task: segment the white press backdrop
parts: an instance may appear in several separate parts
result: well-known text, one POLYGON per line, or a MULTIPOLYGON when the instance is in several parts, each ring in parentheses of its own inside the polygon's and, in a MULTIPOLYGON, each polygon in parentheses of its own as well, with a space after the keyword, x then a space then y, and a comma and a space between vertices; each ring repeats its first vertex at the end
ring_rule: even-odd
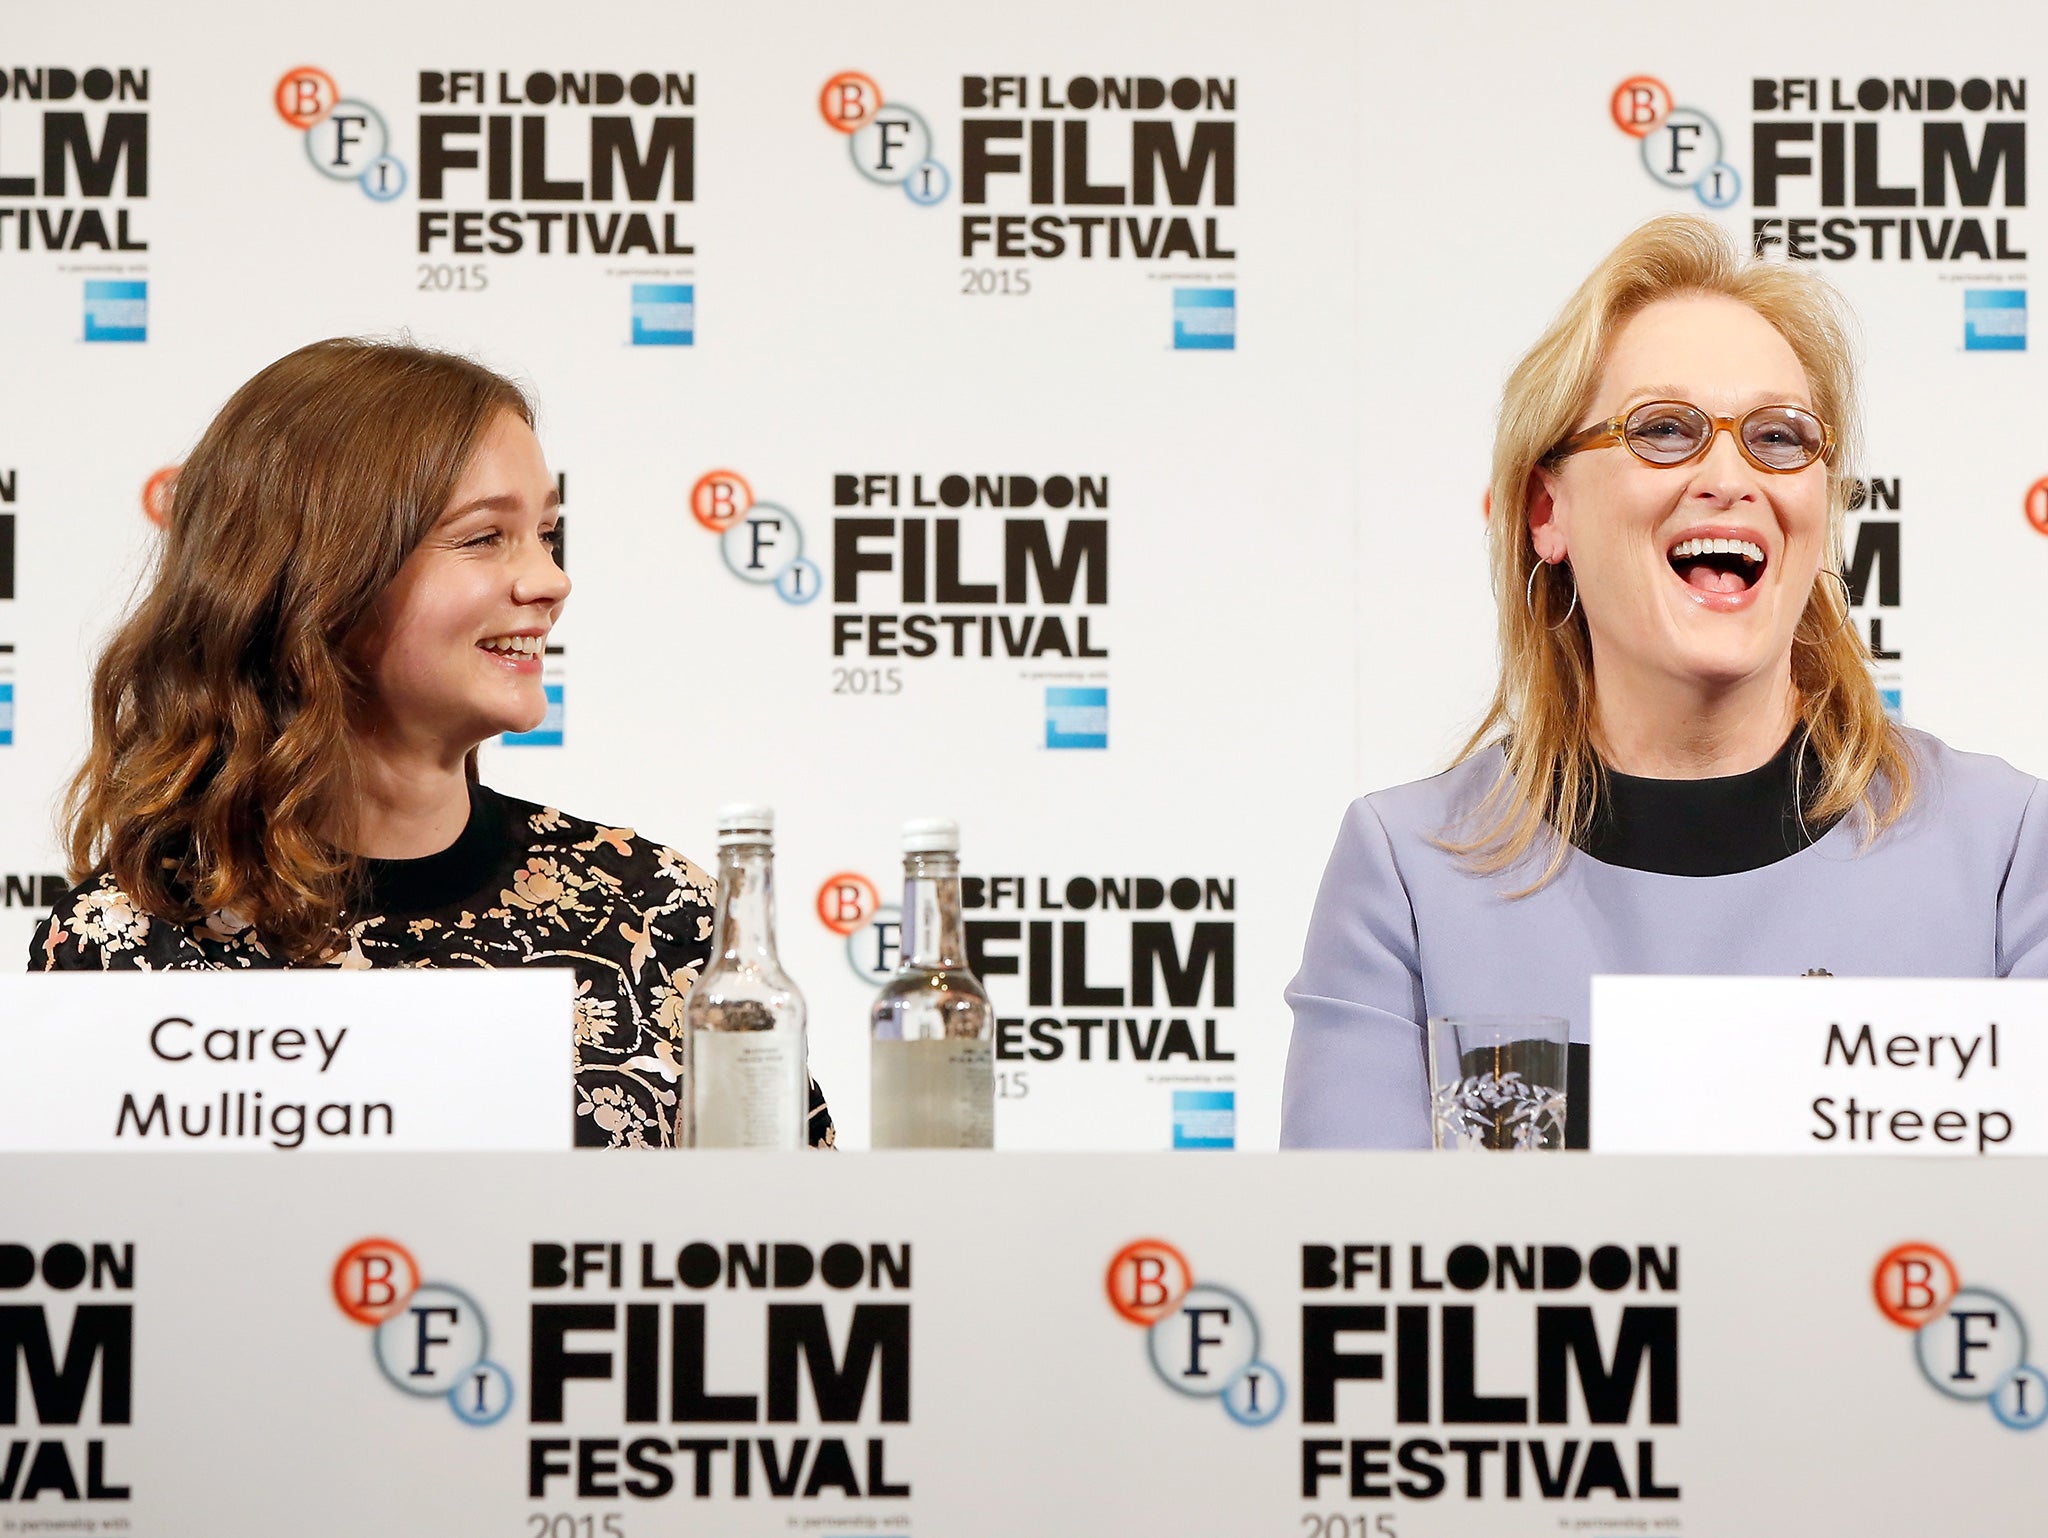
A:
POLYGON ((561 743, 487 749, 491 783, 709 855, 712 807, 741 796, 778 807, 783 954, 811 1001, 814 1064, 852 1144, 866 1131, 865 977, 885 927, 820 921, 864 875, 891 902, 902 817, 957 815, 968 872, 991 879, 983 933, 998 1009, 1043 1056, 1005 1062, 1000 1141, 1018 1147, 1159 1147, 1175 1140, 1175 1093, 1230 1094, 1240 1145, 1271 1146, 1288 1024, 1282 999, 1330 835, 1349 796, 1442 767, 1487 696, 1493 639, 1480 536, 1492 406, 1503 374, 1600 254, 1642 217, 1717 201, 1730 230, 1827 244, 1820 220, 1849 219, 1858 254, 1818 262, 1862 316, 1873 506, 1862 605, 1905 720, 2038 770, 2048 747, 2028 668, 2048 542, 2028 521, 2028 489, 2048 473, 2035 354, 2010 345, 2042 226, 2023 174, 2048 23, 2022 6, 1962 5, 1938 32, 1905 4, 1726 8, 1684 29, 1498 5, 1040 4, 1006 15, 900 0, 875 8, 505 4, 477 13, 377 1, 337 14, 256 6, 17 8, 0 58, 0 516, 13 515, 13 587, 0 606, 0 678, 13 694, 0 829, 0 950, 22 957, 56 855, 51 802, 83 747, 85 675, 157 537, 141 495, 239 381, 289 348, 328 334, 398 331, 475 354, 532 384, 549 461, 564 475, 572 599, 548 673, 562 695, 561 743), (961 581, 1002 583, 1006 538, 1072 552, 1107 524, 1075 590, 946 603, 905 597, 900 524, 859 544, 897 569, 842 571, 840 519, 928 519, 935 600, 941 519, 957 519, 961 581), (690 184, 595 195, 592 119, 625 115, 644 150, 661 119, 689 121, 690 184), (949 476, 1087 480, 1100 506, 911 507, 949 476), (546 147, 494 184, 487 166, 426 177, 432 145, 488 152, 492 130, 434 126, 448 115, 536 119, 546 147), (145 113, 146 188, 132 148, 95 195, 67 151, 60 189, 45 161, 79 111, 96 152, 113 113, 145 113), (326 72, 358 126, 313 144, 279 114, 279 81, 307 65, 326 72), (834 130, 820 88, 853 70, 914 116, 884 142, 834 130), (655 105, 534 102, 530 74, 678 80, 655 105), (691 515, 692 487, 721 469, 743 477, 766 523, 720 538, 691 515), (971 656, 890 657, 886 618, 959 615, 971 656), (521 251, 453 250, 461 213, 517 215, 521 251), (146 341, 87 339, 125 318, 86 289, 145 282, 146 341), (1074 80, 1163 82, 1165 102, 1083 107, 1074 80), (1759 140, 1772 164, 1842 152, 1842 175, 1786 173, 1760 206, 1759 140), (1621 100, 1687 109, 1634 137, 1616 119, 1617 86, 1652 81, 1621 100), (896 476, 896 505, 834 505, 841 477, 896 476), (583 250, 536 252, 534 212, 575 216, 583 250), (86 100, 93 67, 145 76, 147 99, 86 100), (1190 879, 1154 911, 1075 907, 1107 886, 1144 896, 1190 879), (721 550, 784 566, 802 539, 793 603, 721 550), (595 252, 590 238, 639 214, 654 247, 595 252), (1200 982, 1169 996, 1158 923, 1178 960, 1207 955, 1200 982), (1980 207, 1940 154, 1948 126, 1986 185, 1980 207), (1908 261, 1861 222, 1925 220, 1908 261), (898 182, 904 142, 941 169, 898 182), (1163 122, 1188 186, 1153 157, 1163 122), (1048 748, 1048 723, 1088 744, 1048 748), (423 250, 422 214, 448 217, 423 250))

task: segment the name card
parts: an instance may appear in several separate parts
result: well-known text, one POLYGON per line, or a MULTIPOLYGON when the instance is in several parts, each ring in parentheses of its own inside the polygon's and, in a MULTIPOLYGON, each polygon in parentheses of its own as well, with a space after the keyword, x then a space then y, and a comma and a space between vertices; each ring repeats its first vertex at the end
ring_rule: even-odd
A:
POLYGON ((0 977, 0 1151, 454 1151, 557 1150, 573 1146, 573 973, 536 968, 483 971, 63 973, 0 977))
POLYGON ((1757 978, 1614 976, 1592 980, 1590 1145, 1599 1152, 1966 1155, 2048 1153, 2048 982, 1974 979, 1757 978))

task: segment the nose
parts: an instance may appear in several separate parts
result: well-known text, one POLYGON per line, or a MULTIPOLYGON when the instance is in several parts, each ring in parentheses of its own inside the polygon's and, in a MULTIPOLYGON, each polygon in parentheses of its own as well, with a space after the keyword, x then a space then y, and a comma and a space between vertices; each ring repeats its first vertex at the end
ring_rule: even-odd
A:
POLYGON ((517 605, 547 605, 551 615, 558 613, 570 593, 571 583, 546 541, 536 537, 528 542, 514 574, 512 598, 517 605))
POLYGON ((1693 465, 1694 472, 1688 494, 1693 498, 1710 500, 1724 506, 1752 498, 1756 492, 1756 471, 1741 451, 1735 436, 1735 426, 1717 426, 1705 452, 1693 465))

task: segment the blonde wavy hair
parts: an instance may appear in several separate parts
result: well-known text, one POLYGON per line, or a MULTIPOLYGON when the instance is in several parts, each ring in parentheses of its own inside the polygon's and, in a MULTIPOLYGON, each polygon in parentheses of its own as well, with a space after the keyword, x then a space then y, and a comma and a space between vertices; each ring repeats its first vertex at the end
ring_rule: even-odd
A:
MULTIPOLYGON (((1512 895, 1523 896, 1548 884, 1592 827, 1606 773, 1595 746, 1595 678, 1589 633, 1554 568, 1540 566, 1526 521, 1533 473, 1589 411, 1613 337, 1629 318, 1657 300, 1690 295, 1722 296, 1746 304, 1783 335, 1805 370, 1815 410, 1835 428, 1837 450, 1828 465, 1827 572, 1842 571, 1845 514, 1855 493, 1860 434, 1849 318, 1830 286, 1801 267, 1742 257, 1719 227, 1700 217, 1674 215, 1651 220, 1624 239, 1596 268, 1510 375, 1503 392, 1492 465, 1488 537, 1501 660, 1500 680, 1486 716, 1456 756, 1460 763, 1498 742, 1504 753, 1500 774, 1468 820, 1467 838, 1446 837, 1442 845, 1484 874, 1509 870, 1545 844, 1548 858, 1534 881, 1512 895)), ((1885 714, 1862 636, 1848 621, 1846 585, 1817 579, 1793 638, 1791 670, 1800 716, 1820 769, 1817 783, 1804 790, 1803 816, 1829 822, 1854 811, 1870 839, 1901 817, 1912 798, 1913 770, 1908 742, 1885 714)))
POLYGON ((374 622, 374 604, 443 513, 485 430, 505 411, 532 425, 533 409, 516 384, 465 358, 399 342, 334 339, 305 346, 264 368, 233 394, 175 475, 157 566, 136 608, 108 643, 91 680, 91 749, 71 785, 63 812, 72 880, 106 869, 146 913, 189 926, 225 910, 252 925, 288 961, 317 956, 328 947, 360 878, 361 863, 341 847, 358 806, 357 724, 372 688, 355 646, 374 622))

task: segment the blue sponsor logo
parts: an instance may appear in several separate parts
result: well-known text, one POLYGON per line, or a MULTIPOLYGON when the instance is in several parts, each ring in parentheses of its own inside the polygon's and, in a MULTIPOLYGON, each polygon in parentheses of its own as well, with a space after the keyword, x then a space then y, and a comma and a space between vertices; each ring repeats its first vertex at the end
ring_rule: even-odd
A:
POLYGON ((146 280, 86 280, 84 287, 84 340, 88 342, 147 342, 148 285, 146 280))
POLYGON ((1235 1147, 1235 1090, 1175 1090, 1172 1097, 1173 1145, 1175 1149, 1231 1149, 1235 1147))
POLYGON ((694 342, 694 284, 640 284, 632 285, 631 322, 632 344, 636 346, 692 346, 694 342))
POLYGON ((547 705, 545 718, 539 726, 528 732, 503 734, 502 741, 505 746, 544 746, 561 747, 564 742, 564 686, 559 683, 546 683, 544 688, 547 705))
POLYGON ((14 741, 15 703, 13 682, 0 683, 0 746, 12 746, 14 741))
POLYGON ((1236 333, 1235 289, 1210 289, 1176 288, 1173 301, 1175 350, 1234 350, 1236 333))
POLYGON ((1880 690, 1884 711, 1891 720, 1897 723, 1903 723, 1901 690, 1897 688, 1885 688, 1880 690))
POLYGON ((1045 692, 1046 730, 1045 746, 1049 749, 1106 749, 1108 745, 1108 691, 1106 687, 1048 687, 1045 692))
POLYGON ((2027 338, 2027 294, 2025 289, 1972 289, 1964 293, 1965 327, 1965 350, 2025 350, 2027 338))

